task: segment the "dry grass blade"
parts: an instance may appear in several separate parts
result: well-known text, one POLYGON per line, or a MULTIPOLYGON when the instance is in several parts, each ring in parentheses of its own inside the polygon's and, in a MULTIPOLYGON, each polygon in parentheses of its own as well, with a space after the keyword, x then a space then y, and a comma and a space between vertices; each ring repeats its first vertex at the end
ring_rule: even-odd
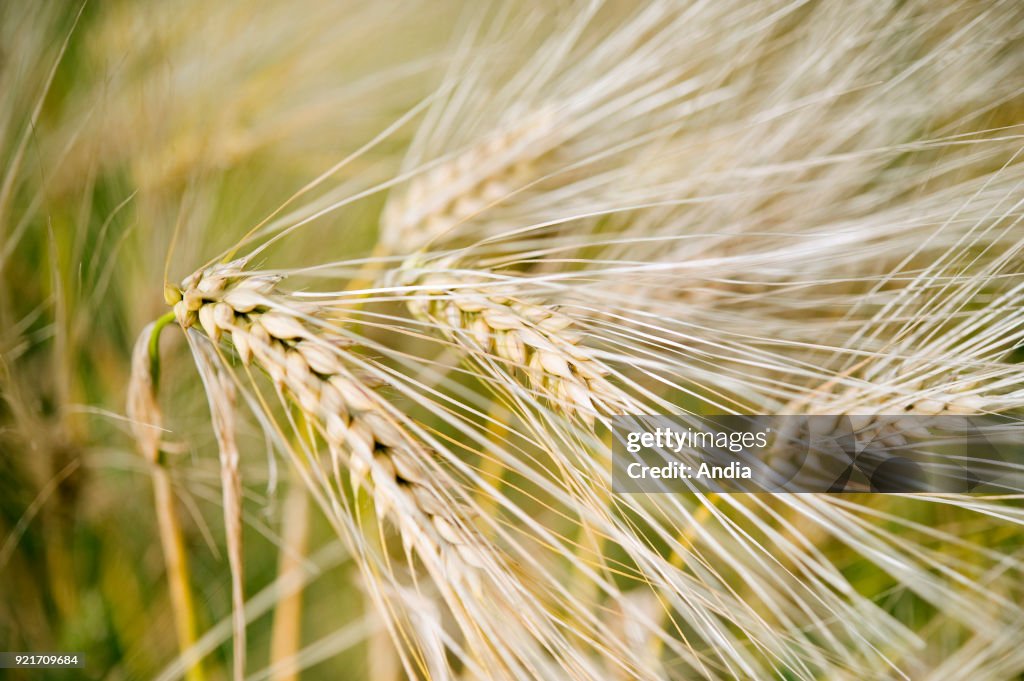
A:
MULTIPOLYGON (((180 521, 175 506, 173 484, 161 450, 162 414, 157 399, 155 351, 159 323, 151 323, 145 327, 136 342, 132 357, 132 375, 128 393, 127 411, 139 448, 149 464, 153 482, 155 509, 169 585, 179 647, 185 657, 197 640, 195 608, 191 590, 187 554, 180 521)), ((186 669, 186 678, 190 681, 201 681, 205 678, 199 659, 191 658, 186 669)))
POLYGON ((224 521, 231 577, 232 615, 234 639, 233 648, 233 678, 237 681, 245 679, 246 641, 243 541, 242 510, 242 485, 239 465, 240 457, 235 435, 235 417, 236 403, 235 388, 229 377, 224 374, 212 349, 193 343, 193 351, 204 382, 211 414, 211 418, 219 452, 224 521))

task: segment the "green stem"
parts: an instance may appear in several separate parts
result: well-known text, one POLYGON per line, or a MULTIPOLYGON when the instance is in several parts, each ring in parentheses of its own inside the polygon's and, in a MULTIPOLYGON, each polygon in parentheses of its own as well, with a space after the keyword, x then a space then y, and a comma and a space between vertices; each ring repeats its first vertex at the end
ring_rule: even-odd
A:
POLYGON ((160 373, 159 338, 162 331, 166 326, 174 322, 176 318, 174 311, 169 311, 157 319, 151 333, 148 346, 148 350, 153 388, 155 394, 159 383, 160 373))

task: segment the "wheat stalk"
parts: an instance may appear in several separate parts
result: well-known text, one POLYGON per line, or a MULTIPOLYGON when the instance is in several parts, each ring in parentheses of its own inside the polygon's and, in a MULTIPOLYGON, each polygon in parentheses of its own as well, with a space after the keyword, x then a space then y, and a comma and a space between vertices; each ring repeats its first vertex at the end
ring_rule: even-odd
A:
MULTIPOLYGON (((302 563, 306 554, 310 521, 309 496, 296 473, 290 481, 283 509, 282 532, 283 544, 279 558, 277 575, 279 580, 290 580, 301 576, 302 563)), ((270 666, 279 665, 280 670, 272 677, 274 681, 298 681, 300 669, 292 660, 301 645, 303 602, 303 591, 297 590, 281 598, 275 609, 271 638, 270 666)))

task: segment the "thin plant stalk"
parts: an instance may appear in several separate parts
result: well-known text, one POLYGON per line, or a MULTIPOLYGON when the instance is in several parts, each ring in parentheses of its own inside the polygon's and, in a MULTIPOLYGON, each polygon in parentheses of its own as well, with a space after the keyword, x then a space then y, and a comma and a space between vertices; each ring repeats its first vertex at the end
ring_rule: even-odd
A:
POLYGON ((246 651, 246 624, 245 617, 243 537, 242 514, 242 488, 240 468, 240 455, 235 435, 235 415, 236 396, 234 385, 212 361, 217 357, 215 349, 197 346, 189 336, 189 340, 206 389, 213 428, 219 451, 224 522, 231 578, 232 616, 234 639, 232 672, 234 681, 242 681, 245 677, 246 651))
MULTIPOLYGON (((180 650, 184 654, 198 642, 194 602, 190 587, 190 572, 181 525, 176 512, 171 478, 165 466, 158 462, 152 470, 154 493, 154 504, 167 574, 170 596, 180 650)), ((186 681, 206 681, 200 660, 196 659, 187 667, 185 675, 186 681)))
MULTIPOLYGON (((301 621, 303 609, 303 589, 295 589, 279 601, 276 606, 272 626, 270 656, 270 668, 274 670, 272 681, 297 681, 300 669, 296 662, 297 655, 301 647, 301 621)), ((289 486, 283 509, 280 556, 278 566, 278 578, 286 582, 299 576, 308 547, 309 523, 309 501, 307 492, 300 479, 296 475, 289 486)))
MULTIPOLYGON (((176 511, 172 479, 160 446, 160 432, 162 428, 162 413, 157 402, 157 390, 159 379, 159 335, 163 327, 175 320, 171 313, 148 325, 141 334, 133 355, 133 376, 128 408, 141 452, 149 463, 154 492, 154 508, 167 575, 170 599, 179 647, 184 657, 198 642, 195 607, 190 586, 190 572, 182 527, 176 511)), ((200 660, 196 658, 186 665, 185 681, 205 681, 205 676, 200 660)))

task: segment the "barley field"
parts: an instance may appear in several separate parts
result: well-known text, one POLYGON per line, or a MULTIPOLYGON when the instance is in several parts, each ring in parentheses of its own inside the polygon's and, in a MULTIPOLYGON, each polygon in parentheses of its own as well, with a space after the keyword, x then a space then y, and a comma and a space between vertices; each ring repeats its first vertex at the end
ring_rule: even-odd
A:
MULTIPOLYGON (((806 432, 852 427, 856 441, 928 449, 951 418, 997 419, 1004 437, 1024 444, 1024 5, 1014 0, 649 0, 378 0, 173 0, 0 1, 0 653, 78 653, 78 669, 3 669, 0 678, 212 681, 553 679, 1024 680, 1024 485, 884 490, 857 477, 843 490, 748 492, 688 487, 663 493, 623 493, 612 485, 621 417, 699 419, 723 415, 802 419, 806 432)), ((1024 458, 987 461, 1020 482, 1024 458)))

